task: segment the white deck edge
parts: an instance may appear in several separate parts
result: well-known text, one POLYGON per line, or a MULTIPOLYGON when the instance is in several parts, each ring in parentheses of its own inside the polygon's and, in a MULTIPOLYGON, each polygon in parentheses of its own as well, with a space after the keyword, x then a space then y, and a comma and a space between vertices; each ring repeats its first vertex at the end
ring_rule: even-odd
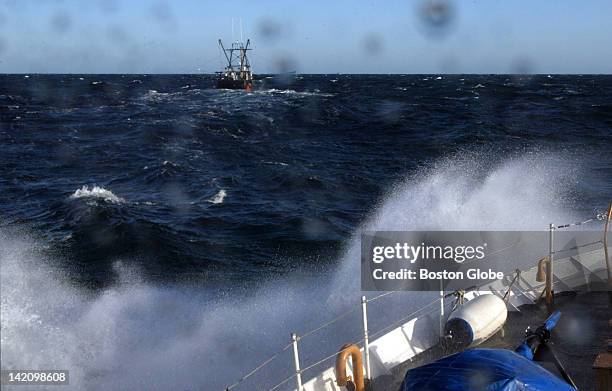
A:
MULTIPOLYGON (((436 305, 433 310, 421 316, 416 317, 376 339, 370 342, 370 355, 372 378, 391 373, 392 369, 398 365, 411 359, 420 353, 438 344, 439 316, 439 309, 436 305)), ((578 255, 560 259, 554 261, 554 292, 561 292, 573 289, 580 286, 588 286, 591 282, 585 277, 593 275, 605 282, 607 270, 602 248, 578 255)), ((520 305, 532 303, 537 299, 544 288, 544 283, 536 281, 537 266, 521 272, 520 279, 513 284, 508 302, 509 310, 517 310, 520 305)), ((303 384, 303 391, 344 391, 344 387, 337 386, 335 368, 331 366, 318 375, 303 384)), ((494 281, 488 285, 489 289, 469 292, 464 296, 468 300, 483 294, 493 294, 504 295, 510 282, 508 279, 494 281)), ((445 312, 449 314, 450 304, 448 299, 445 312)), ((348 373, 352 375, 349 364, 348 373)))

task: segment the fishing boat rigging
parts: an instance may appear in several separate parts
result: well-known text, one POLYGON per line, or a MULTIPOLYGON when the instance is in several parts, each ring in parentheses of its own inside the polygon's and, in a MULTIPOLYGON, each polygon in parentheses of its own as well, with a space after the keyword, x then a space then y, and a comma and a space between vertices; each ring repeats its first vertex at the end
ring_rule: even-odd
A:
POLYGON ((250 39, 245 43, 237 41, 232 43, 230 48, 225 48, 220 38, 218 43, 227 61, 224 71, 218 73, 217 88, 228 89, 242 89, 246 91, 252 91, 253 77, 247 53, 250 49, 250 39))

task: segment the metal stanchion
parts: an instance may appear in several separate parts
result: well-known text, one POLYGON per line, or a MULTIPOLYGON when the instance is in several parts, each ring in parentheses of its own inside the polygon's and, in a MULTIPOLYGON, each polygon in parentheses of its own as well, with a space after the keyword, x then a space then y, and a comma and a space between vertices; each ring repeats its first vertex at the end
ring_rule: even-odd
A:
POLYGON ((296 379, 297 391, 302 391, 302 383, 300 366, 298 350, 298 338, 296 334, 292 332, 291 336, 293 343, 294 362, 295 366, 296 374, 296 379))
POLYGON ((604 228, 604 238, 603 242, 604 246, 604 252, 607 270, 608 286, 610 291, 612 291, 612 273, 611 268, 608 251, 608 243, 607 239, 609 226, 612 219, 612 204, 611 202, 607 215, 606 222, 604 228))
POLYGON ((553 270, 554 248, 554 234, 555 226, 551 223, 549 226, 549 256, 548 261, 546 265, 546 301, 547 305, 552 305, 554 301, 553 278, 553 270))
POLYGON ((444 335, 444 305, 444 296, 443 281, 441 278, 440 283, 440 309, 439 330, 439 335, 441 339, 444 335))
POLYGON ((361 302, 362 304, 362 316, 363 320, 364 340, 364 347, 366 370, 366 379, 371 380, 370 362, 369 351, 368 325, 367 318, 367 301, 366 296, 362 296, 361 302))

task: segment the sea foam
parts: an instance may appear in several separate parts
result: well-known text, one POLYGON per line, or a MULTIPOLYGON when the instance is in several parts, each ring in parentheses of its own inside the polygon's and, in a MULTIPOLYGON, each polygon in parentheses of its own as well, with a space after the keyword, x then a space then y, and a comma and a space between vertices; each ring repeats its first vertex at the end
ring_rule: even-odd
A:
MULTIPOLYGON (((350 308, 355 311, 338 322, 300 340, 300 358, 306 366, 329 354, 332 359, 303 374, 305 381, 333 364, 333 355, 345 341, 361 339, 359 267, 360 233, 365 230, 545 229, 549 222, 572 221, 573 214, 564 195, 563 185, 574 183, 570 164, 535 156, 526 156, 493 164, 486 156, 474 159, 453 158, 419 171, 391 189, 379 205, 373 205, 370 215, 347 242, 344 254, 339 257, 337 270, 308 276, 297 273, 264 281, 246 295, 235 294, 221 295, 202 286, 174 286, 139 280, 139 272, 118 264, 115 269, 116 283, 93 294, 70 285, 70 278, 48 266, 57 262, 45 259, 36 249, 46 244, 14 236, 0 228, 0 263, 2 311, 2 363, 8 368, 58 368, 71 370, 69 390, 132 389, 137 390, 196 389, 223 389, 288 344, 290 331, 302 335, 350 308)), ((371 331, 376 332, 432 299, 437 294, 401 292, 370 305, 371 331)), ((243 389, 268 389, 292 374, 291 350, 287 349, 275 360, 247 380, 243 389)), ((72 196, 120 199, 108 190, 84 187, 72 196)), ((227 280, 232 289, 239 290, 241 282, 227 280)))
POLYGON ((213 204, 219 204, 223 203, 227 195, 226 191, 223 189, 221 189, 217 194, 207 201, 213 204))
POLYGON ((85 185, 81 188, 76 190, 70 197, 71 199, 88 198, 94 198, 103 200, 106 202, 119 204, 125 202, 125 199, 117 196, 109 190, 94 185, 91 189, 85 185))

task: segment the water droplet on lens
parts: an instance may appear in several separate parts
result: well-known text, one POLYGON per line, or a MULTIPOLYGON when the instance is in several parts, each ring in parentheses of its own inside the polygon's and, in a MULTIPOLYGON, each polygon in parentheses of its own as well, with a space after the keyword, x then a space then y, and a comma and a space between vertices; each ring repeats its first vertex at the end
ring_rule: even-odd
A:
POLYGON ((281 37, 282 33, 282 26, 278 22, 273 19, 264 19, 259 22, 257 30, 260 36, 264 40, 271 40, 269 41, 275 40, 281 37))
POLYGON ((52 29, 57 33, 60 34, 66 33, 71 28, 72 24, 72 20, 69 14, 63 11, 60 11, 53 15, 50 21, 52 29))
POLYGON ((420 20, 425 34, 431 37, 441 37, 447 35, 454 23, 455 17, 455 8, 451 1, 447 0, 424 0, 419 7, 418 14, 420 20))
POLYGON ((363 46, 367 54, 373 55, 377 55, 382 51, 383 47, 383 41, 379 34, 374 33, 370 33, 364 37, 363 46))

